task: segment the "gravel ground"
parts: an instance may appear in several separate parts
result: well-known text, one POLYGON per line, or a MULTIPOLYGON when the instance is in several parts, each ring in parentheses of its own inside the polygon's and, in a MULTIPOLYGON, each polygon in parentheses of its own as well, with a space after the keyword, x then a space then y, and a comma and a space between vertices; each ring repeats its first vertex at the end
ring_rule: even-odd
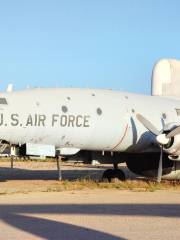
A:
MULTIPOLYGON (((135 240, 158 239, 158 240, 165 239, 180 239, 180 190, 173 190, 149 192, 138 192, 108 189, 95 189, 93 190, 84 188, 80 191, 76 190, 55 192, 57 187, 61 184, 57 179, 56 162, 47 162, 31 161, 21 162, 15 161, 14 165, 14 169, 10 169, 10 161, 0 161, 0 240, 9 239, 17 240, 22 239, 40 239, 83 240, 89 240, 96 239, 101 240, 131 239, 135 240)), ((61 164, 63 179, 68 180, 68 185, 72 180, 81 178, 100 179, 106 166, 99 167, 68 164, 61 164)), ((122 166, 126 176, 137 181, 139 177, 129 172, 125 166, 122 166)))
POLYGON ((103 240, 114 240, 127 239, 138 240, 142 239, 145 240, 158 239, 175 240, 180 239, 180 193, 176 192, 157 191, 155 192, 136 192, 112 190, 106 190, 99 189, 95 190, 90 190, 40 193, 18 194, 0 195, 0 230, 1 228, 0 240, 9 239, 17 240, 22 239, 47 239, 76 240, 90 240, 94 239, 103 240))

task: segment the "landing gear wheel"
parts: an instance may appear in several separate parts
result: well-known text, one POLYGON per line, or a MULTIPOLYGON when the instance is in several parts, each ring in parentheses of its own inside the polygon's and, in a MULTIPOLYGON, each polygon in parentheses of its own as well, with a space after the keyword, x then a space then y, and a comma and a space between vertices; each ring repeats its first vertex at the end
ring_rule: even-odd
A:
POLYGON ((104 171, 102 178, 102 180, 106 182, 109 181, 107 182, 112 182, 125 181, 125 175, 123 171, 119 169, 108 169, 104 171))
POLYGON ((111 179, 111 182, 125 181, 125 175, 123 171, 119 169, 114 169, 113 171, 113 175, 111 179))
POLYGON ((106 170, 105 170, 102 177, 102 181, 105 182, 111 182, 111 180, 113 173, 113 169, 108 169, 106 170))

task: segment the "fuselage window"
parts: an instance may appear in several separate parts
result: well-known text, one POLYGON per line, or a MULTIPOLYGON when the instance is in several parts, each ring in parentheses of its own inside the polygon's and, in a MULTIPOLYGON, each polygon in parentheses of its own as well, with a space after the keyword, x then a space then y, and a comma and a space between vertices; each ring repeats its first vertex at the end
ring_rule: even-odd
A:
POLYGON ((175 109, 178 116, 180 116, 180 109, 175 109))
POLYGON ((0 104, 7 104, 7 100, 4 98, 0 98, 0 104))

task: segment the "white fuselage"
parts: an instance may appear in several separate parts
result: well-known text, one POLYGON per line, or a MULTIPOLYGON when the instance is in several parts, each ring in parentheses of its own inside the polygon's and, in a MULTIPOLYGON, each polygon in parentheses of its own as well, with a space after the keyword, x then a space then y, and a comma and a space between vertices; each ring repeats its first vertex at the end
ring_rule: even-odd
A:
POLYGON ((165 123, 180 122, 180 117, 177 113, 180 108, 180 101, 161 97, 157 97, 133 94, 109 90, 85 89, 62 89, 57 88, 51 89, 42 89, 38 88, 8 93, 1 93, 0 100, 0 138, 14 144, 34 143, 55 145, 58 148, 73 148, 89 150, 112 151, 127 151, 131 152, 148 151, 155 151, 156 147, 156 142, 153 135, 145 129, 143 125, 136 119, 136 114, 140 113, 152 122, 160 131, 165 123), (5 105, 3 98, 8 102, 5 105))

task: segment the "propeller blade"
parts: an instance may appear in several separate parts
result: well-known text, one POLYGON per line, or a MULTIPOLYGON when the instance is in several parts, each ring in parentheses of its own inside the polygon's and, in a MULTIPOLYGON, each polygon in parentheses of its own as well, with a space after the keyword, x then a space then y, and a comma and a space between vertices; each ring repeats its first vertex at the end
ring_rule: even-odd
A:
POLYGON ((137 118, 144 126, 146 128, 152 133, 156 136, 160 134, 160 130, 159 132, 154 125, 148 120, 141 115, 142 114, 137 114, 136 116, 137 118))
POLYGON ((180 134, 180 126, 177 127, 165 136, 168 137, 166 138, 170 138, 173 137, 178 134, 180 134))
POLYGON ((160 183, 161 182, 162 174, 162 169, 163 165, 162 167, 163 161, 162 163, 163 159, 163 146, 161 146, 160 157, 159 163, 158 170, 157 182, 160 183))

